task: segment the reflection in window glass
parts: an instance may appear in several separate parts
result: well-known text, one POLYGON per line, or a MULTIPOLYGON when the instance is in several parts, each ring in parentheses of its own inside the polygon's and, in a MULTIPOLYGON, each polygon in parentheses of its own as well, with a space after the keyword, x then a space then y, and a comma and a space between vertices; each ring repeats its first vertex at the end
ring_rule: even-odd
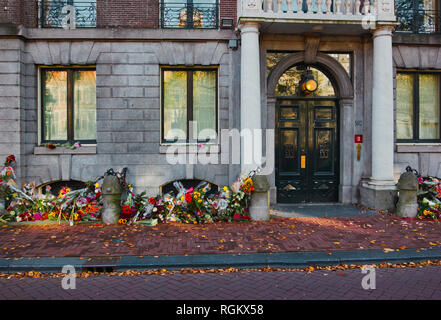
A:
POLYGON ((396 123, 396 131, 397 139, 413 139, 413 107, 414 103, 413 98, 413 75, 409 74, 397 73, 397 86, 396 90, 397 100, 396 123))
POLYGON ((440 139, 439 132, 439 79, 438 75, 430 74, 421 74, 419 77, 419 94, 420 98, 419 107, 419 139, 440 139))
POLYGON ((216 71, 193 71, 193 119, 197 124, 197 137, 199 140, 216 139, 216 85, 216 71))
POLYGON ((215 0, 194 0, 190 1, 184 0, 162 0, 161 5, 161 24, 162 28, 217 28, 218 24, 218 2, 215 0))
POLYGON ((96 140, 96 72, 94 71, 75 71, 74 74, 74 140, 96 140))
MULTIPOLYGON (((295 52, 267 52, 266 56, 267 64, 267 76, 271 71, 282 59, 291 54, 295 52)), ((351 77, 351 73, 352 63, 351 54, 349 53, 326 53, 330 56, 337 60, 343 67, 347 72, 350 77, 351 77)))
POLYGON ((293 53, 289 52, 267 52, 267 56, 266 54, 267 60, 267 76, 275 66, 285 57, 293 53))
MULTIPOLYGON (((299 95, 299 84, 301 77, 304 72, 305 71, 296 66, 286 71, 280 78, 276 87, 276 96, 295 96, 299 95)), ((326 97, 335 96, 335 92, 332 83, 328 77, 319 70, 311 67, 310 69, 315 79, 318 83, 318 89, 313 93, 308 96, 322 96, 326 97)))
POLYGON ((164 114, 163 124, 164 134, 165 140, 186 139, 187 125, 187 71, 166 71, 164 73, 164 114))
POLYGON ((44 140, 67 140, 67 71, 48 71, 43 73, 44 77, 43 110, 44 140))
POLYGON ((351 55, 348 53, 329 53, 328 55, 332 57, 338 61, 343 67, 345 69, 349 76, 351 76, 351 55))

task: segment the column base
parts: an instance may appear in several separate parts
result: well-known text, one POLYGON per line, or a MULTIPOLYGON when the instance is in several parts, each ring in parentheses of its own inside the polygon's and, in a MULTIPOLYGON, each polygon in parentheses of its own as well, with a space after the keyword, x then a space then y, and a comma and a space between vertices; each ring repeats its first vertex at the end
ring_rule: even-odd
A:
POLYGON ((249 207, 249 209, 251 220, 256 221, 266 221, 270 218, 269 213, 269 193, 267 192, 254 192, 251 199, 251 203, 249 207))
POLYGON ((397 192, 395 184, 389 180, 386 184, 379 184, 379 181, 372 180, 368 182, 363 183, 360 187, 360 199, 361 205, 365 206, 365 207, 377 210, 386 210, 395 211, 396 205, 397 192))

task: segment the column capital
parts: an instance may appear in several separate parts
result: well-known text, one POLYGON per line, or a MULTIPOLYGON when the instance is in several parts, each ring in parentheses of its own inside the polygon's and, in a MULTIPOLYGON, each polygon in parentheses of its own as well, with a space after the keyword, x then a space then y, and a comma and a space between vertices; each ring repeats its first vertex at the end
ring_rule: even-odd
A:
POLYGON ((244 22, 239 25, 239 28, 241 32, 241 34, 248 33, 259 33, 260 24, 256 22, 244 22))
POLYGON ((391 37, 393 33, 395 28, 394 26, 387 25, 385 26, 381 26, 372 31, 373 37, 374 38, 384 36, 389 36, 391 37))

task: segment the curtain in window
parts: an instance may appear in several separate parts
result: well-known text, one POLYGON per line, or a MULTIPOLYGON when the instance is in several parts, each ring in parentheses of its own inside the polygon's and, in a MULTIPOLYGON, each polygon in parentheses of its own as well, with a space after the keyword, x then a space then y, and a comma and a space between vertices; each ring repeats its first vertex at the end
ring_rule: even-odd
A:
POLYGON ((413 75, 409 74, 405 74, 399 73, 397 76, 397 86, 396 91, 397 99, 396 122, 396 133, 397 139, 413 139, 413 107, 414 103, 413 98, 413 75))
POLYGON ((419 94, 420 98, 419 107, 419 139, 439 139, 439 76, 431 74, 421 74, 419 77, 419 94))
POLYGON ((196 135, 199 140, 216 139, 216 95, 216 71, 193 71, 193 119, 197 124, 197 130, 196 135))
POLYGON ((163 99, 164 103, 163 120, 163 135, 166 140, 174 140, 177 138, 184 141, 187 137, 187 71, 164 71, 164 95, 163 99))
POLYGON ((74 71, 74 140, 96 140, 96 71, 74 71))
POLYGON ((48 71, 43 73, 44 77, 44 88, 43 99, 44 103, 43 108, 43 112, 44 140, 67 140, 67 71, 48 71))

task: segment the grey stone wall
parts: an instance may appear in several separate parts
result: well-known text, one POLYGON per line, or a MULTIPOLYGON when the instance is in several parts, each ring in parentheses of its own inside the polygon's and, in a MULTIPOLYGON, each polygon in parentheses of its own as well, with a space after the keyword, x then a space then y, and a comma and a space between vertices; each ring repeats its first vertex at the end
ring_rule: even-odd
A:
MULTIPOLYGON (((9 154, 14 154, 18 162, 25 160, 23 157, 23 147, 24 133, 22 129, 25 124, 24 119, 25 111, 21 108, 24 103, 23 94, 25 89, 22 85, 24 80, 23 75, 25 71, 21 53, 23 48, 23 43, 21 40, 9 39, 5 39, 0 42, 0 75, 0 159, 4 160, 9 154)), ((22 173, 20 166, 16 172, 20 177, 22 173)))
POLYGON ((0 40, 0 157, 13 153, 18 156, 19 174, 22 182, 34 181, 39 185, 58 180, 77 180, 86 181, 100 176, 110 167, 116 168, 129 167, 128 179, 138 191, 146 189, 150 195, 158 193, 161 185, 172 180, 188 177, 206 179, 222 185, 232 183, 238 172, 227 165, 168 165, 164 151, 160 146, 160 66, 219 66, 219 129, 230 129, 235 125, 231 120, 232 115, 238 108, 238 95, 232 94, 234 78, 238 77, 238 65, 233 65, 235 52, 228 49, 226 41, 194 41, 188 42, 160 41, 44 41, 0 40), (97 145, 82 148, 72 151, 61 148, 53 150, 38 146, 39 119, 38 68, 40 66, 96 65, 97 87, 97 145))
MULTIPOLYGON (((402 143, 396 143, 395 150, 395 164, 394 168, 396 181, 403 172, 408 165, 417 170, 424 176, 434 176, 441 177, 441 143, 420 144, 402 143)), ((395 76, 397 69, 439 70, 441 70, 441 46, 397 44, 393 48, 393 57, 395 68, 395 76)), ((395 93, 395 110, 396 108, 396 91, 395 93)), ((396 88, 396 79, 395 86, 396 88)))

